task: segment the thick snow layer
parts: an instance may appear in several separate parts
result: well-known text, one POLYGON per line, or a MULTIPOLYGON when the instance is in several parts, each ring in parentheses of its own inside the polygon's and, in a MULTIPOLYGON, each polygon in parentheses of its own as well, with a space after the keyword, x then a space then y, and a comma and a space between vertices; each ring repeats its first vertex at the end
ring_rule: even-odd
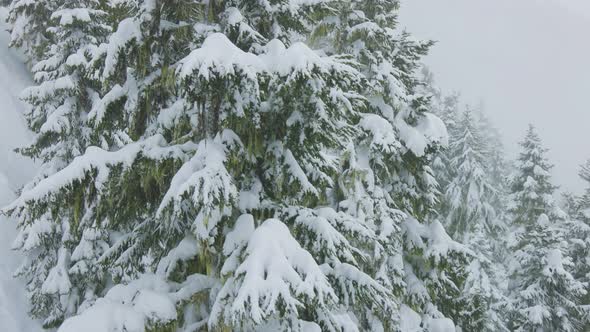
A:
MULTIPOLYGON (((33 172, 34 168, 33 164, 15 154, 13 149, 28 142, 30 137, 21 114, 23 110, 23 106, 18 97, 20 93, 30 82, 29 74, 19 58, 13 51, 8 49, 8 36, 4 24, 7 13, 6 9, 0 7, 0 52, 0 100, 1 104, 0 109, 0 206, 4 206, 14 199, 14 190, 26 182, 33 172)), ((37 323, 28 318, 26 299, 24 293, 24 285, 12 277, 12 273, 20 263, 20 257, 9 249, 16 235, 15 222, 0 216, 0 329, 4 332, 29 332, 42 331, 37 323)))
POLYGON ((405 112, 400 112, 395 120, 395 124, 399 132, 399 134, 408 149, 414 153, 418 157, 424 156, 429 146, 433 143, 437 143, 445 147, 448 145, 448 141, 449 139, 447 130, 442 120, 433 114, 427 113, 420 117, 416 126, 412 126, 407 123, 405 119, 405 112))
POLYGON ((214 33, 205 40, 201 48, 195 50, 186 58, 182 62, 179 73, 183 79, 197 71, 204 79, 209 79, 210 70, 214 70, 217 75, 226 76, 234 73, 235 68, 239 68, 252 77, 259 70, 265 65, 253 54, 247 53, 238 48, 221 33, 214 33))
POLYGON ((561 251, 557 249, 551 249, 547 254, 545 260, 546 264, 543 270, 543 274, 550 277, 553 275, 562 275, 569 276, 569 273, 565 270, 564 265, 564 258, 561 251))
POLYGON ((432 319, 427 319, 424 325, 427 329, 427 331, 432 332, 456 332, 456 328, 452 320, 451 320, 447 318, 434 318, 432 319))
POLYGON ((171 290, 166 281, 154 275, 146 275, 127 285, 117 285, 110 290, 105 297, 100 299, 91 307, 79 316, 67 319, 57 332, 77 332, 81 331, 96 332, 116 331, 143 332, 147 322, 156 321, 165 324, 176 319, 177 315, 175 304, 169 294, 171 290))
POLYGON ((113 74, 115 69, 118 54, 125 44, 135 39, 138 41, 142 39, 141 31, 138 23, 131 18, 127 18, 120 22, 116 32, 110 36, 108 43, 101 45, 101 51, 106 52, 105 66, 103 76, 107 77, 113 74), (106 47, 106 50, 102 49, 106 47))
POLYGON ((400 329, 404 332, 420 332, 424 331, 435 332, 457 332, 458 330, 451 319, 445 318, 437 318, 425 317, 423 318, 417 313, 406 305, 402 304, 400 308, 400 329))
POLYGON ((53 13, 51 17, 53 19, 60 18, 60 25, 66 26, 72 24, 76 20, 86 22, 90 22, 91 20, 90 14, 88 9, 84 8, 73 8, 75 9, 59 10, 53 13))
POLYGON ((375 114, 365 114, 360 122, 360 127, 364 130, 371 133, 373 137, 371 143, 371 147, 377 146, 382 148, 385 153, 392 153, 400 147, 398 139, 395 134, 395 131, 392 125, 384 118, 375 114))
POLYGON ((400 308, 400 327, 401 331, 408 332, 420 332, 424 330, 421 326, 422 320, 421 316, 409 307, 403 304, 402 304, 400 308))
POLYGON ((191 52, 185 59, 181 60, 181 64, 177 70, 180 77, 184 79, 195 74, 208 81, 212 74, 223 76, 233 75, 238 70, 242 71, 244 75, 252 79, 259 73, 268 72, 277 73, 282 76, 292 75, 294 73, 308 73, 315 68, 327 71, 334 68, 345 71, 354 71, 352 68, 329 57, 321 57, 306 45, 302 43, 295 43, 287 48, 280 40, 272 40, 266 46, 266 53, 258 56, 241 50, 232 43, 223 33, 212 33, 203 43, 201 47, 191 52))
POLYGON ((295 239, 286 225, 278 219, 268 219, 254 230, 252 215, 242 215, 224 246, 224 252, 230 252, 234 248, 243 248, 233 252, 241 255, 246 258, 238 266, 232 256, 226 261, 221 273, 226 274, 235 267, 235 277, 230 277, 221 290, 213 307, 209 322, 213 322, 227 316, 235 323, 242 318, 250 319, 256 327, 277 317, 277 303, 282 307, 285 315, 291 319, 297 319, 296 311, 303 304, 300 299, 307 299, 321 307, 336 300, 335 294, 323 272, 309 252, 303 249, 295 239), (252 233, 247 241, 239 232, 252 233))

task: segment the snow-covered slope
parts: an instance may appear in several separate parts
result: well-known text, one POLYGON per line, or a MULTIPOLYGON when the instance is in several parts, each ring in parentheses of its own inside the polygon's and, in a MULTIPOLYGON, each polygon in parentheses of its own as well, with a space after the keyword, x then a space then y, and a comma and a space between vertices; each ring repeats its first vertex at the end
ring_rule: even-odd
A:
MULTIPOLYGON (((15 52, 7 48, 8 38, 4 24, 7 9, 0 8, 0 70, 0 206, 4 206, 14 198, 14 190, 21 186, 33 173, 34 165, 29 161, 15 154, 13 149, 26 143, 30 136, 21 115, 24 107, 17 97, 21 90, 30 83, 29 75, 26 69, 15 52)), ((0 216, 0 330, 4 332, 33 332, 41 330, 37 323, 28 318, 26 299, 24 295, 24 286, 19 281, 12 278, 12 274, 22 258, 10 250, 15 234, 15 222, 4 217, 0 216)))

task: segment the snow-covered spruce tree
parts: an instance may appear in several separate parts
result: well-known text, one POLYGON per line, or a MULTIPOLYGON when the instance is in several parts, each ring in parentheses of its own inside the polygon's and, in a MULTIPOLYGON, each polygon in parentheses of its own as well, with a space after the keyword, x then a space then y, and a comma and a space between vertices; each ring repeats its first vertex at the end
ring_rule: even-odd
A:
POLYGON ((576 217, 590 224, 590 160, 589 160, 580 167, 579 177, 585 182, 586 188, 584 192, 581 197, 577 200, 576 205, 577 205, 576 209, 578 213, 575 217, 576 217))
POLYGON ((499 259, 502 255, 498 250, 502 247, 500 239, 504 229, 496 209, 501 209, 501 201, 500 194, 490 177, 490 148, 487 141, 489 123, 481 121, 484 116, 468 108, 460 113, 458 105, 459 99, 457 94, 445 97, 434 88, 425 87, 432 97, 433 108, 445 123, 449 132, 451 146, 438 152, 434 160, 435 175, 443 194, 437 205, 436 211, 458 241, 462 242, 473 251, 468 263, 465 283, 460 284, 462 290, 455 296, 468 304, 463 304, 462 317, 454 319, 465 329, 474 330, 505 331, 502 314, 505 301, 502 290, 505 277, 504 269, 499 259), (468 205, 468 195, 480 197, 473 201, 476 204, 468 205))
MULTIPOLYGON (((283 29, 272 22, 290 17, 293 13, 280 3, 268 9, 249 3, 241 4, 242 12, 235 7, 211 4, 203 8, 211 24, 197 23, 195 43, 200 44, 197 49, 177 64, 175 76, 180 95, 163 110, 153 109, 154 114, 145 114, 143 121, 154 121, 153 129, 169 137, 173 145, 188 149, 186 156, 196 153, 176 174, 157 212, 158 222, 165 221, 165 228, 150 219, 133 232, 132 243, 127 239, 117 242, 107 261, 124 270, 122 277, 143 269, 150 270, 136 255, 144 255, 155 235, 145 229, 164 228, 156 232, 164 250, 153 249, 156 261, 186 236, 200 247, 187 258, 194 259, 192 269, 180 271, 174 278, 192 280, 198 271, 220 281, 228 278, 221 289, 213 289, 208 300, 190 304, 202 306, 210 310, 193 314, 195 322, 184 322, 186 327, 203 321, 213 328, 228 326, 246 330, 258 328, 266 324, 271 328, 305 328, 297 312, 299 302, 309 308, 316 295, 320 297, 318 308, 307 314, 309 319, 329 325, 342 324, 326 307, 335 299, 326 287, 325 275, 313 277, 307 273, 319 273, 317 266, 309 266, 311 256, 301 248, 287 249, 286 257, 268 257, 278 264, 293 264, 294 269, 317 284, 304 291, 303 279, 296 283, 286 265, 273 271, 271 279, 282 280, 283 286, 257 285, 258 272, 246 273, 245 266, 233 266, 238 256, 243 257, 258 244, 248 245, 248 235, 239 242, 227 233, 233 227, 255 227, 252 223, 270 225, 251 235, 258 239, 262 233, 283 232, 284 236, 272 247, 256 249, 243 264, 265 259, 261 256, 281 250, 283 244, 291 247, 297 244, 280 221, 265 218, 279 217, 296 230, 301 229, 300 242, 307 244, 310 252, 328 251, 326 259, 336 255, 336 248, 324 248, 307 238, 315 223, 310 220, 335 223, 339 216, 321 217, 318 211, 301 209, 319 199, 323 192, 313 187, 326 186, 331 180, 327 172, 334 173, 332 157, 323 154, 329 145, 346 141, 347 126, 338 127, 344 136, 336 138, 330 136, 336 131, 335 118, 354 97, 348 96, 330 83, 334 75, 352 90, 357 79, 349 77, 354 72, 349 66, 321 59, 301 43, 286 49, 282 42, 272 38, 286 38, 283 29), (270 301, 261 309, 258 298, 251 298, 243 292, 260 291, 260 298, 270 301), (117 257, 129 247, 139 251, 126 257, 117 257), (243 222, 236 224, 237 215, 248 212, 255 216, 243 215, 243 222), (186 146, 185 141, 197 141, 197 146, 186 146), (272 195, 267 202, 261 201, 265 195, 272 195), (296 104, 293 93, 297 94, 300 104, 296 104), (281 204, 296 204, 289 209, 281 204), (309 134, 314 140, 303 139, 309 134), (311 88, 308 82, 318 83, 311 88), (284 306, 286 311, 276 312, 284 306)), ((388 299, 384 287, 358 274, 360 286, 386 307, 388 299)), ((327 245, 346 246, 343 238, 333 244, 331 234, 318 234, 312 237, 318 241, 327 235, 327 245)), ((157 269, 172 274, 177 262, 171 261, 172 266, 157 269)), ((161 173, 165 165, 156 165, 161 173)), ((297 26, 307 26, 302 21, 297 26)))
MULTIPOLYGON (((106 163, 121 177, 122 165, 108 163, 98 148, 85 148, 92 145, 115 151, 133 140, 129 137, 137 130, 133 125, 135 108, 145 109, 146 104, 137 104, 141 86, 134 84, 132 74, 127 84, 126 75, 115 77, 107 69, 120 57, 142 70, 143 78, 149 73, 143 66, 150 52, 129 42, 132 36, 136 42, 143 36, 134 34, 143 22, 121 20, 121 13, 139 13, 149 16, 139 4, 119 2, 106 13, 98 10, 101 4, 95 1, 63 1, 61 6, 53 15, 50 30, 56 41, 48 53, 34 68, 39 85, 24 91, 24 97, 33 107, 28 117, 31 128, 39 133, 34 145, 22 150, 25 154, 45 160, 41 177, 25 189, 22 201, 13 206, 16 214, 20 215, 22 232, 15 246, 27 252, 29 257, 20 273, 28 277, 34 316, 44 319, 46 327, 57 326, 65 319, 92 305, 96 297, 104 295, 106 285, 112 282, 107 278, 118 277, 115 264, 108 265, 104 255, 115 237, 125 234, 128 228, 112 226, 106 211, 114 207, 114 198, 121 208, 118 221, 130 218, 147 204, 148 193, 138 191, 141 187, 113 183, 111 190, 118 185, 131 191, 122 193, 132 197, 134 206, 126 206, 130 201, 112 196, 104 197, 108 204, 101 204, 102 185, 100 178, 90 185, 99 173, 105 176, 106 163), (119 29, 108 38, 107 13, 119 29), (44 193, 38 197, 25 195, 40 190, 44 193), (120 50, 124 45, 132 49, 126 54, 120 50), (101 121, 107 112, 109 123, 101 121), (74 168, 74 161, 85 166, 74 168)), ((141 168, 131 182, 148 187, 154 183, 138 183, 137 179, 143 176, 141 168)), ((151 41, 150 32, 153 27, 144 24, 146 40, 151 41)), ((190 26, 183 24, 178 30, 193 30, 190 26)), ((164 152, 169 165, 175 160, 164 152)), ((175 38, 181 42, 183 36, 181 31, 175 38)), ((171 6, 181 11, 186 7, 171 6)), ((170 82, 158 79, 157 84, 170 82)), ((166 89, 157 89, 161 93, 166 93, 166 89)), ((132 224, 138 219, 126 220, 132 224)), ((122 67, 123 73, 127 71, 126 65, 122 67)), ((141 90, 148 96, 150 91, 141 90)), ((192 11, 181 12, 189 15, 192 11)))
MULTIPOLYGON (((431 153, 428 148, 434 148, 436 144, 428 146, 428 141, 423 139, 419 129, 425 130, 427 125, 440 124, 439 119, 426 112, 429 105, 427 96, 419 92, 420 80, 416 77, 421 57, 427 53, 432 42, 415 41, 407 33, 397 30, 397 12, 400 4, 398 0, 342 2, 348 7, 340 9, 340 19, 334 30, 335 40, 334 44, 338 46, 337 52, 347 54, 355 59, 361 66, 361 70, 367 81, 363 94, 368 100, 371 109, 389 122, 392 126, 401 146, 398 153, 391 156, 392 166, 400 168, 392 171, 392 179, 398 189, 398 204, 400 208, 420 217, 427 214, 436 200, 436 183, 433 178, 430 166, 431 153)), ((427 137, 436 141, 438 137, 427 137)))
POLYGON ((445 123, 450 136, 451 146, 438 152, 433 162, 435 176, 443 193, 436 207, 436 211, 448 227, 452 222, 449 217, 465 217, 465 211, 470 210, 467 197, 453 198, 452 194, 466 196, 470 189, 482 200, 476 200, 475 209, 464 222, 455 232, 456 239, 465 243, 472 251, 469 259, 465 282, 458 284, 462 287, 456 294, 461 312, 455 315, 455 320, 465 330, 506 331, 503 314, 506 301, 503 290, 506 277, 501 257, 503 257, 501 237, 504 231, 502 215, 496 212, 503 209, 502 192, 496 188, 502 184, 492 180, 492 159, 503 160, 501 149, 489 146, 498 138, 489 121, 481 111, 473 110, 468 106, 462 113, 459 109, 459 95, 455 93, 445 97, 434 85, 432 76, 427 70, 423 70, 426 85, 423 89, 431 98, 431 108, 445 123), (484 196, 479 193, 480 187, 473 183, 484 183, 484 196), (473 169, 478 176, 474 178, 473 169))
POLYGON ((568 245, 564 238, 564 230, 560 227, 562 223, 551 221, 547 215, 542 214, 537 221, 525 227, 525 233, 513 248, 514 252, 514 259, 509 271, 511 280, 510 292, 514 310, 510 315, 509 327, 515 331, 529 331, 533 330, 550 331, 580 331, 582 327, 581 318, 583 314, 583 309, 579 303, 579 298, 586 294, 586 284, 576 280, 571 273, 573 262, 568 255, 568 245))
POLYGON ((452 237, 470 248, 475 254, 469 265, 467 280, 462 289, 462 294, 470 304, 467 311, 462 314, 466 321, 461 327, 471 330, 480 330, 497 331, 506 330, 502 322, 501 307, 503 300, 500 282, 504 274, 500 262, 496 261, 496 250, 499 237, 504 229, 499 222, 494 203, 498 202, 498 192, 490 177, 488 165, 488 149, 477 121, 471 110, 466 109, 456 123, 454 133, 451 137, 450 148, 445 152, 449 159, 449 174, 453 174, 444 190, 440 212, 452 237))
MULTIPOLYGON (((393 248, 392 257, 402 256, 403 263, 397 262, 391 270, 403 270, 404 293, 403 298, 413 309, 423 314, 424 326, 431 319, 441 319, 444 315, 455 318, 462 305, 454 302, 456 293, 464 279, 468 250, 450 239, 439 222, 431 217, 432 208, 436 202, 438 191, 430 165, 436 148, 447 140, 434 129, 443 127, 439 119, 425 111, 430 107, 428 96, 422 92, 421 83, 416 77, 420 59, 428 50, 430 43, 413 40, 409 35, 397 29, 397 17, 398 1, 352 1, 339 9, 339 16, 326 21, 314 36, 313 40, 330 54, 346 54, 356 60, 366 81, 362 94, 368 101, 369 110, 380 117, 384 127, 393 132, 386 149, 378 153, 361 153, 357 159, 368 159, 368 163, 374 167, 377 175, 392 201, 394 207, 405 213, 395 219, 402 230, 400 244, 393 248)), ((397 274, 389 273, 393 278, 397 274)))
MULTIPOLYGON (((584 193, 579 197, 571 195, 569 200, 570 204, 568 212, 572 219, 568 224, 567 232, 570 250, 572 258, 574 264, 573 275, 575 279, 590 285, 590 160, 581 166, 579 174, 580 178, 586 183, 587 187, 584 193)), ((581 298, 581 304, 584 311, 584 329, 590 328, 590 291, 581 298)))
POLYGON ((450 167, 455 170, 455 174, 446 188, 444 197, 449 200, 448 211, 441 211, 445 216, 448 232, 454 238, 463 243, 469 242, 468 236, 473 233, 479 223, 480 229, 491 235, 495 228, 496 213, 492 203, 497 193, 488 176, 486 166, 485 145, 472 113, 469 109, 462 114, 457 127, 457 136, 453 138, 449 148, 450 160, 450 167))
MULTIPOLYGON (((487 116, 480 108, 475 113, 477 120, 480 133, 485 148, 483 152, 485 164, 486 175, 489 183, 493 184, 496 193, 491 200, 488 201, 495 211, 496 216, 493 223, 494 227, 493 231, 490 235, 493 240, 493 260, 504 265, 505 265, 505 258, 509 256, 507 251, 506 240, 509 230, 508 224, 509 216, 507 207, 509 199, 510 185, 509 175, 511 171, 511 165, 506 158, 501 135, 487 116)), ((505 283, 506 279, 502 280, 497 280, 501 284, 505 283)))
POLYGON ((493 205, 499 214, 499 221, 504 220, 501 214, 505 207, 506 202, 503 200, 509 191, 509 184, 508 177, 510 169, 508 161, 506 159, 502 135, 492 122, 481 106, 474 111, 481 137, 485 143, 485 154, 488 175, 498 192, 496 196, 497 200, 493 205))
POLYGON ((579 302, 580 297, 586 294, 585 285, 574 278, 571 273, 573 263, 568 250, 565 228, 565 214, 556 205, 552 196, 555 186, 551 184, 549 172, 551 166, 545 156, 546 149, 542 147, 540 139, 531 125, 522 144, 523 150, 519 158, 518 173, 512 185, 512 206, 514 242, 510 244, 514 254, 509 267, 510 282, 509 291, 513 308, 510 314, 509 328, 515 331, 539 330, 544 331, 579 331, 582 311, 579 302))
MULTIPOLYGON (((384 58, 379 62, 404 80, 393 86, 387 76, 377 79, 383 87, 368 93, 364 88, 368 76, 357 70, 366 66, 339 56, 322 56, 297 41, 305 37, 324 14, 336 13, 323 2, 301 3, 278 1, 264 7, 253 1, 201 2, 179 1, 119 1, 109 11, 115 30, 93 53, 85 67, 100 86, 87 118, 91 148, 60 171, 27 188, 10 209, 28 225, 43 220, 49 228, 66 219, 71 235, 71 257, 66 253, 58 275, 63 276, 83 269, 82 261, 96 263, 102 286, 116 284, 101 291, 99 300, 71 300, 65 315, 80 314, 64 323, 59 331, 80 331, 88 321, 103 323, 106 329, 263 330, 396 330, 396 315, 403 290, 404 265, 398 231, 410 212, 425 215, 436 196, 428 158, 445 131, 439 120, 425 112, 425 102, 405 100, 399 105, 392 94, 402 87, 411 96, 413 68, 426 47, 403 35, 399 45, 407 45, 407 62, 384 58), (373 98, 391 99, 390 114, 366 101, 373 98)), ((461 271, 460 264, 447 253, 464 251, 447 237, 439 222, 423 227, 411 259, 423 258, 419 267, 422 277, 430 276, 431 288, 452 286, 444 271, 461 271)), ((80 288, 79 281, 71 277, 67 295, 80 288)), ((379 38, 395 39, 389 32, 379 38)))
MULTIPOLYGON (((580 167, 579 177, 586 182, 586 188, 578 203, 579 216, 577 215, 578 222, 577 225, 579 229, 574 236, 570 237, 573 239, 579 239, 575 244, 580 245, 582 240, 585 244, 579 247, 578 251, 574 252, 575 276, 578 279, 590 285, 590 159, 580 167)), ((586 329, 590 329, 590 291, 583 297, 582 301, 583 309, 585 313, 584 328, 586 329)))
MULTIPOLYGON (((84 151, 88 136, 84 122, 97 88, 97 84, 88 78, 84 63, 97 45, 107 34, 109 29, 104 23, 105 13, 99 9, 97 1, 66 1, 62 2, 43 24, 55 43, 46 46, 43 54, 32 68, 36 85, 25 90, 21 96, 31 107, 25 115, 30 128, 36 133, 33 144, 20 150, 23 154, 42 161, 41 173, 33 184, 63 168, 84 151)), ((17 273, 26 279, 31 305, 31 313, 35 317, 44 319, 44 326, 53 327, 60 323, 64 317, 75 313, 77 304, 87 298, 92 298, 100 284, 100 276, 91 262, 86 262, 82 247, 75 247, 82 233, 91 246, 100 246, 100 232, 95 232, 91 229, 94 221, 85 217, 80 209, 83 197, 78 195, 68 204, 73 207, 70 211, 33 205, 23 214, 19 227, 21 231, 14 248, 24 251, 28 258, 17 273), (71 261, 80 261, 74 269, 70 269, 71 261), (77 278, 79 282, 72 288, 72 283, 77 278)))
MULTIPOLYGON (((453 141, 453 137, 457 137, 456 133, 458 122, 460 118, 459 103, 459 95, 455 93, 451 95, 442 97, 442 99, 435 99, 434 113, 441 118, 446 126, 449 137, 449 141, 453 141)), ((433 169, 440 189, 444 194, 444 188, 447 188, 452 179, 456 174, 456 170, 450 167, 451 161, 450 149, 448 147, 439 151, 433 161, 433 169)), ((446 199, 439 200, 437 209, 449 209, 444 205, 448 203, 446 199)))
POLYGON ((461 291, 461 295, 469 305, 464 307, 468 309, 462 313, 466 322, 462 326, 468 329, 476 329, 486 331, 509 331, 506 325, 506 309, 508 305, 508 300, 505 294, 504 282, 506 278, 506 274, 504 266, 496 260, 495 246, 498 241, 495 238, 497 234, 490 234, 484 227, 482 223, 478 223, 469 235, 466 245, 474 252, 474 256, 469 264, 467 278, 461 291))
POLYGON ((512 179, 510 199, 510 208, 514 225, 527 225, 535 222, 541 214, 547 214, 550 218, 554 217, 564 219, 564 213, 558 207, 553 197, 553 194, 556 188, 551 182, 550 170, 554 167, 548 161, 545 155, 548 150, 542 146, 540 138, 531 124, 524 139, 521 143, 522 151, 518 159, 517 170, 516 176, 512 179))
POLYGON ((569 216, 575 217, 580 215, 580 206, 579 201, 580 197, 579 197, 570 191, 564 191, 561 195, 560 205, 565 213, 569 216))
POLYGON ((478 246, 474 245, 476 251, 482 252, 487 259, 491 262, 488 272, 493 285, 497 288, 493 290, 491 307, 502 317, 502 322, 506 324, 506 307, 508 304, 508 299, 506 295, 508 280, 506 265, 507 258, 510 257, 508 246, 506 244, 506 240, 510 231, 508 226, 509 216, 508 207, 509 187, 510 185, 509 176, 511 169, 511 164, 506 158, 501 134, 481 108, 476 112, 478 120, 481 135, 485 143, 485 161, 488 180, 497 192, 489 203, 494 208, 496 216, 493 226, 492 232, 483 234, 486 238, 484 246, 488 249, 482 250, 477 250, 478 246))

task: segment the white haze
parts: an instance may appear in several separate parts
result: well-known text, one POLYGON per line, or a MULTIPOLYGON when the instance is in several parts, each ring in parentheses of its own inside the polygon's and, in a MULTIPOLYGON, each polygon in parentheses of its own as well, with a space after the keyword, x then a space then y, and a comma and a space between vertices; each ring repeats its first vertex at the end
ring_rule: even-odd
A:
POLYGON ((590 157, 590 5, 590 0, 404 0, 400 18, 402 24, 418 38, 438 40, 426 62, 435 74, 438 84, 444 91, 459 90, 463 96, 463 101, 475 104, 483 103, 484 109, 504 135, 507 153, 513 158, 518 152, 518 143, 524 134, 528 123, 533 123, 538 129, 546 147, 550 149, 549 157, 556 166, 553 171, 555 182, 565 190, 580 192, 584 187, 577 175, 579 165, 590 157))

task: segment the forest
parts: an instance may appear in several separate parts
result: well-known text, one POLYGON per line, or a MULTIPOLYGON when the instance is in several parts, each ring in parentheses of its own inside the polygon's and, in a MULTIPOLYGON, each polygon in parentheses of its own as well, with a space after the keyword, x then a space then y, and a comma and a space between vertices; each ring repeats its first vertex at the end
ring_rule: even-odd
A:
MULTIPOLYGON (((524 130, 516 159, 505 153, 503 134, 480 107, 465 102, 459 93, 442 90, 424 61, 435 41, 420 40, 399 24, 400 0, 5 0, 9 47, 18 52, 32 79, 19 96, 31 140, 14 151, 35 163, 35 173, 16 189, 8 185, 11 176, 0 167, 0 189, 14 193, 2 209, 0 222, 15 223, 17 231, 9 246, 17 252, 19 265, 14 274, 26 295, 27 315, 44 330, 62 332, 287 331, 578 332, 590 330, 590 160, 579 168, 579 180, 588 189, 580 195, 559 189, 552 177, 553 164, 534 121, 524 130)), ((9 118, 0 105, 0 122, 9 118)), ((0 304, 0 331, 4 320, 0 304)))

